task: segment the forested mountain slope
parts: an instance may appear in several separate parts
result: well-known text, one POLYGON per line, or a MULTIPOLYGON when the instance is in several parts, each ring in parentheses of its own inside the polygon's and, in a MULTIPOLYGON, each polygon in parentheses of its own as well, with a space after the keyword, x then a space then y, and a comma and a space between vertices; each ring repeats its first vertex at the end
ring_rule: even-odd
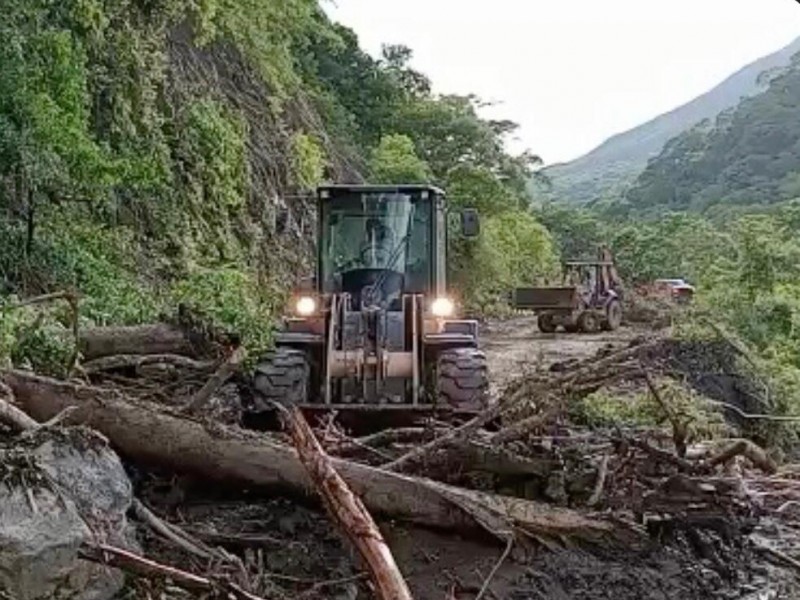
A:
MULTIPOLYGON (((432 182, 448 188, 453 203, 477 206, 486 220, 481 242, 454 248, 454 274, 466 303, 483 302, 520 277, 532 278, 555 263, 548 233, 525 211, 532 157, 509 155, 503 143, 514 124, 479 119, 473 97, 433 95, 428 78, 409 67, 410 49, 389 46, 378 59, 362 51, 354 32, 330 21, 317 0, 165 0, 0 0, 0 243, 0 362, 26 327, 42 324, 24 310, 5 316, 2 306, 22 297, 71 288, 82 294, 81 313, 87 324, 132 323, 152 320, 182 304, 200 309, 211 318, 244 333, 256 348, 268 344, 271 321, 281 309, 291 282, 309 273, 314 226, 312 191, 322 182, 432 182)), ((57 312, 43 322, 57 330, 65 320, 57 312)))
POLYGON ((590 153, 571 162, 546 168, 544 172, 551 181, 552 189, 539 191, 554 200, 579 204, 619 195, 642 172, 648 160, 659 154, 670 139, 689 129, 705 119, 712 119, 725 110, 738 104, 741 98, 759 93, 765 89, 769 73, 788 65, 792 55, 800 50, 800 38, 786 47, 745 67, 705 94, 688 103, 631 130, 612 137, 590 153))
POLYGON ((631 190, 625 195, 625 205, 635 212, 661 212, 669 210, 714 211, 727 210, 733 207, 765 205, 800 197, 800 53, 785 72, 773 79, 765 93, 744 100, 735 108, 723 113, 714 121, 705 122, 670 141, 661 154, 650 162, 631 190))

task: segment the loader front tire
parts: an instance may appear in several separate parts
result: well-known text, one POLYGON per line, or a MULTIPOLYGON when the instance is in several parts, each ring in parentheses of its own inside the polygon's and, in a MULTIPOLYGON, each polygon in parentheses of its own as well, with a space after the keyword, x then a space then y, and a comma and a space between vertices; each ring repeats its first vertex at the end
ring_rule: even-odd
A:
POLYGON ((273 403, 289 406, 306 403, 308 401, 310 377, 310 365, 306 354, 302 351, 290 348, 278 348, 272 352, 255 368, 253 386, 256 392, 256 400, 257 408, 261 410, 270 410, 274 408, 273 403))
POLYGON ((549 313, 540 313, 537 318, 537 325, 541 333, 554 333, 557 328, 553 314, 549 313))
POLYGON ((481 411, 488 405, 488 368, 486 356, 482 351, 472 348, 461 348, 441 351, 437 360, 437 393, 438 401, 460 411, 481 411))

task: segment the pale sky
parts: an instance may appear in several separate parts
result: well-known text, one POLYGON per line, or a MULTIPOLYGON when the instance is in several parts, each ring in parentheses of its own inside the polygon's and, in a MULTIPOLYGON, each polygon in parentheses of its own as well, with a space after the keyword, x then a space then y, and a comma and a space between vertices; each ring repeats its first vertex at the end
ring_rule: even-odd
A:
POLYGON ((700 95, 749 62, 781 48, 800 35, 800 2, 794 0, 509 0, 330 0, 327 8, 332 17, 357 31, 364 49, 377 56, 383 43, 402 43, 415 50, 414 67, 430 76, 438 93, 475 93, 482 98, 499 103, 486 112, 486 116, 512 119, 522 126, 513 149, 529 148, 549 163, 567 161, 588 151, 616 132, 624 131, 700 95))

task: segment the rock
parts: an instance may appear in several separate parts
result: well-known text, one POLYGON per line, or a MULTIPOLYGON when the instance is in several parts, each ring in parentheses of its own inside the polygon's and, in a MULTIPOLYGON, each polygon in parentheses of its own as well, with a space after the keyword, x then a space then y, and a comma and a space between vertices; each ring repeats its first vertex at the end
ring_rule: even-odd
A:
POLYGON ((57 494, 45 489, 38 490, 29 497, 22 487, 11 487, 5 484, 0 487, 0 589, 12 597, 22 599, 42 598, 55 591, 59 584, 75 588, 81 578, 77 568, 76 555, 81 544, 90 534, 90 530, 80 517, 73 503, 68 500, 64 502, 57 494))
POLYGON ((138 549, 126 513, 132 501, 132 488, 119 459, 100 435, 84 429, 41 431, 28 438, 18 438, 0 446, 0 523, 0 590, 18 600, 49 598, 77 600, 103 600, 111 598, 120 590, 124 582, 121 572, 78 559, 79 548, 84 542, 99 541, 134 550, 138 549))
POLYGON ((72 429, 61 434, 62 439, 47 438, 34 451, 37 462, 55 483, 68 492, 69 497, 74 501, 80 514, 88 523, 95 535, 108 544, 126 546, 133 540, 128 529, 126 514, 132 503, 133 496, 132 487, 118 456, 109 448, 106 439, 91 430, 72 429))

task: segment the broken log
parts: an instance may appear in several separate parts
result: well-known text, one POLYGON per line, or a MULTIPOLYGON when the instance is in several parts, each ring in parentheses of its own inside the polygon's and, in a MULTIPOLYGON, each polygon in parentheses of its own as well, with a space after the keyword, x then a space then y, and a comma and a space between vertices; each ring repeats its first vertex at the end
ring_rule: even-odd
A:
POLYGON ((608 467, 610 456, 607 452, 606 454, 604 454, 599 466, 596 481, 591 495, 586 504, 589 507, 595 507, 601 500, 608 472, 608 467))
POLYGON ((378 527, 361 501, 352 492, 333 466, 330 458, 324 451, 299 409, 295 408, 291 410, 283 410, 281 414, 302 463, 329 513, 344 532, 363 559, 368 567, 379 600, 413 600, 410 591, 378 527))
POLYGON ((13 392, 4 384, 0 380, 0 421, 17 432, 21 432, 31 430, 36 428, 40 425, 24 412, 15 406, 13 392))
POLYGON ((147 525, 155 532, 185 551, 203 559, 210 559, 215 558, 215 553, 211 548, 207 548, 203 543, 198 540, 193 539, 183 531, 160 519, 138 499, 134 498, 131 508, 136 516, 147 525))
POLYGON ((238 600, 266 600, 240 588, 231 582, 199 576, 177 568, 161 564, 123 549, 103 544, 91 545, 85 544, 81 547, 80 555, 83 559, 114 567, 141 577, 168 579, 179 587, 191 591, 210 593, 211 597, 238 600))
POLYGON ((431 456, 426 459, 424 473, 429 477, 446 479, 449 475, 468 472, 484 472, 496 475, 528 478, 532 477, 547 478, 558 466, 558 461, 550 457, 533 457, 523 456, 503 447, 476 441, 459 443, 431 456))
POLYGON ((246 349, 243 345, 234 350, 223 362, 203 386, 192 398, 186 408, 187 412, 194 414, 198 414, 204 409, 211 399, 229 379, 233 376, 240 367, 247 355, 246 349))
MULTIPOLYGON (((20 405, 35 419, 44 420, 73 405, 78 407, 68 421, 85 423, 103 433, 120 453, 131 459, 194 475, 201 478, 247 485, 281 488, 311 495, 313 487, 294 449, 263 435, 215 423, 212 427, 144 401, 125 400, 119 393, 81 384, 62 382, 17 371, 4 371, 0 376, 14 392, 20 405)), ((603 544, 639 545, 646 538, 638 526, 534 502, 458 488, 422 478, 407 476, 340 459, 332 459, 333 465, 351 489, 360 496, 366 507, 375 514, 402 519, 425 526, 474 532, 487 531, 506 539, 511 530, 522 531, 540 539, 565 540, 603 544)))
POLYGON ((169 365, 176 368, 202 372, 213 368, 214 362, 198 361, 185 356, 170 354, 131 355, 123 354, 102 357, 81 364, 83 371, 88 375, 121 369, 132 369, 137 372, 143 366, 155 364, 169 365))
POLYGON ((383 465, 383 469, 390 471, 402 471, 410 468, 437 452, 473 436, 483 427, 501 415, 503 408, 499 402, 492 405, 459 427, 453 429, 425 444, 417 447, 395 460, 383 465))
POLYGON ((196 356, 196 351, 191 342, 181 329, 167 324, 154 324, 154 325, 103 327, 86 329, 80 332, 79 341, 79 348, 83 359, 87 361, 109 356, 122 355, 172 354, 187 356, 196 356))
POLYGON ((777 472, 778 468, 776 462, 768 455, 766 451, 749 440, 741 439, 734 442, 706 461, 706 464, 711 467, 728 462, 737 456, 742 456, 749 460, 757 467, 768 474, 773 474, 777 472))
POLYGON ((383 447, 398 443, 420 443, 431 437, 446 433, 451 429, 445 428, 406 427, 402 428, 388 429, 357 438, 352 439, 344 437, 339 440, 335 440, 329 443, 329 450, 338 456, 347 456, 359 453, 367 449, 374 452, 383 447))

